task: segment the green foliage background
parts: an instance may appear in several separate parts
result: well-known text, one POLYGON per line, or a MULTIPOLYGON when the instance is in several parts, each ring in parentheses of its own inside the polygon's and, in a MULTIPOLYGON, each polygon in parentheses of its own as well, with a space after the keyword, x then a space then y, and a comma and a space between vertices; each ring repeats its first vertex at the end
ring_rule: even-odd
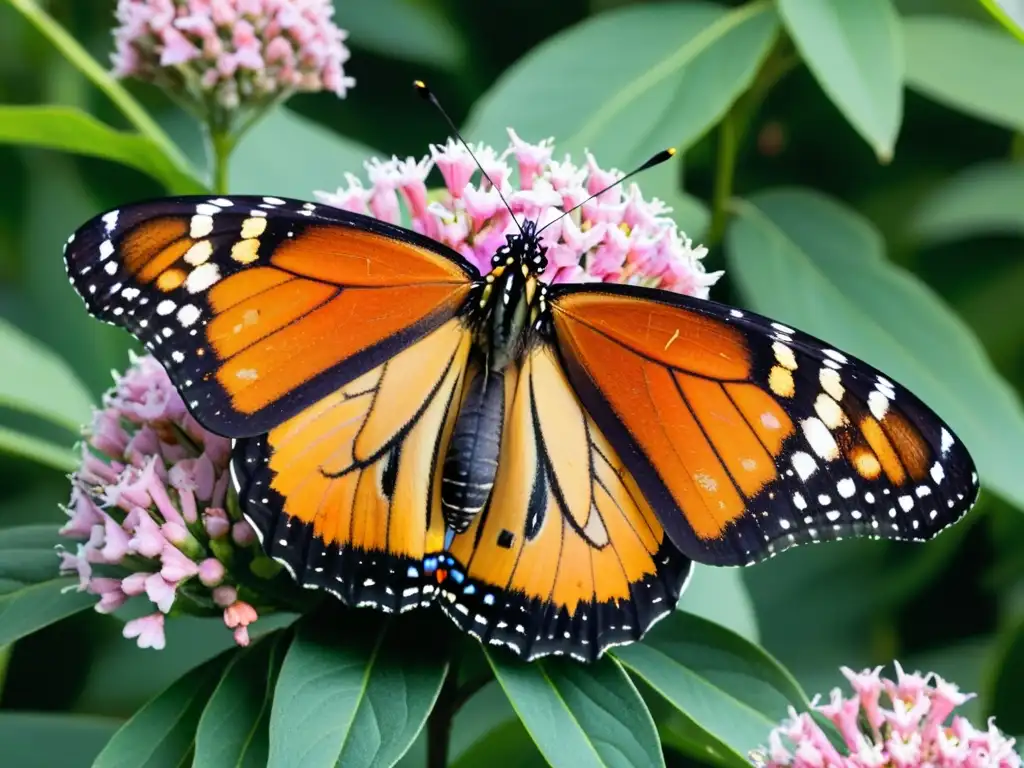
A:
POLYGON ((559 152, 593 150, 602 166, 628 167, 664 145, 679 146, 683 158, 642 177, 644 193, 669 200, 687 234, 712 246, 707 266, 729 270, 713 297, 758 310, 829 340, 893 374, 948 419, 980 464, 984 493, 969 518, 927 546, 851 541, 798 550, 745 572, 700 568, 680 607, 644 644, 622 649, 603 665, 519 664, 488 653, 426 616, 391 623, 368 612, 337 612, 290 622, 261 620, 267 634, 243 654, 226 651, 229 635, 209 621, 171 621, 167 651, 141 651, 120 637, 120 620, 83 611, 93 602, 54 577, 52 550, 78 429, 130 349, 127 335, 89 319, 66 281, 59 251, 68 233, 89 216, 127 201, 206 188, 200 130, 158 91, 129 82, 123 89, 102 73, 111 47, 113 0, 53 0, 46 9, 72 37, 65 40, 29 0, 4 0, 0 5, 0 652, 0 741, 4 765, 244 765, 422 765, 427 753, 424 723, 437 698, 453 717, 450 764, 738 765, 786 710, 839 683, 838 665, 858 668, 899 659, 905 667, 934 670, 981 695, 967 706, 977 722, 994 713, 1004 731, 1024 736, 1024 410, 1024 45, 985 10, 997 0, 756 0, 745 2, 338 0, 338 22, 351 31, 349 71, 359 83, 344 102, 326 95, 296 97, 253 129, 232 159, 229 191, 308 197, 314 189, 333 189, 369 155, 421 155, 446 134, 438 116, 410 95, 413 78, 428 80, 471 140, 504 146, 506 125, 530 141, 554 135, 559 152), (444 679, 451 659, 459 660, 459 675, 444 679))

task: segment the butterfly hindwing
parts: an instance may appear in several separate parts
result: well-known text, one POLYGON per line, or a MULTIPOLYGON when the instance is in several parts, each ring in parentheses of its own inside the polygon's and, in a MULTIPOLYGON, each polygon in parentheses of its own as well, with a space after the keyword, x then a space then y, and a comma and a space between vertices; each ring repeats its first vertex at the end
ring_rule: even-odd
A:
POLYGON ((916 397, 863 362, 835 350, 819 340, 762 317, 706 301, 628 286, 604 286, 600 288, 562 287, 552 291, 553 323, 559 348, 575 390, 618 451, 675 545, 694 560, 721 565, 750 564, 797 544, 855 535, 924 541, 959 519, 972 505, 978 490, 977 476, 968 453, 946 425, 916 397))
POLYGON ((96 217, 72 236, 65 249, 65 263, 72 282, 95 317, 126 327, 161 361, 196 418, 210 430, 237 438, 266 432, 349 381, 374 368, 455 315, 465 302, 473 272, 458 255, 433 241, 374 219, 315 204, 269 197, 186 197, 136 204, 96 217))

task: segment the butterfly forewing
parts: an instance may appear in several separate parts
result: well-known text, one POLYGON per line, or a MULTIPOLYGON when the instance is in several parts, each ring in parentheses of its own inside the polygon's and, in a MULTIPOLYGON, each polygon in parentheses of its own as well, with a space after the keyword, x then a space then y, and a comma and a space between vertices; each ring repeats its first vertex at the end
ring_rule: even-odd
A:
POLYGON ((163 364, 198 420, 213 432, 238 437, 264 433, 343 384, 373 368, 454 316, 465 302, 472 273, 459 256, 435 242, 367 217, 313 204, 268 197, 178 198, 134 205, 99 216, 77 231, 65 248, 65 262, 72 281, 94 316, 129 329, 163 364))
POLYGON ((856 535, 924 541, 960 518, 972 506, 978 491, 977 475, 967 451, 950 429, 919 399, 866 364, 777 322, 706 301, 625 286, 571 287, 554 292, 553 313, 556 337, 574 388, 621 455, 676 546, 695 560, 722 565, 750 564, 796 544, 856 535))

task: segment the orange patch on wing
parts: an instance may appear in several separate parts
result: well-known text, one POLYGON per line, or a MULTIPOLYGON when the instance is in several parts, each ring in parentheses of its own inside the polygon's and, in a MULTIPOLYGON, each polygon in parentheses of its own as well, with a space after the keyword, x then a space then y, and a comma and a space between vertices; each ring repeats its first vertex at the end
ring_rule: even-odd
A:
POLYGON ((920 481, 926 478, 931 461, 931 451, 928 445, 917 429, 898 413, 889 410, 882 421, 882 425, 890 441, 895 448, 904 466, 913 479, 920 481))
POLYGON ((169 292, 179 287, 186 279, 186 274, 182 269, 171 268, 161 273, 157 279, 157 288, 163 292, 169 292))
POLYGON ((233 407, 241 413, 255 413, 345 359, 409 327, 434 312, 447 309, 452 312, 464 298, 468 288, 463 286, 437 285, 416 285, 373 290, 345 289, 333 299, 301 318, 270 335, 261 343, 248 348, 233 357, 218 370, 217 379, 231 397, 233 407), (239 371, 254 371, 257 377, 238 376, 239 371))
POLYGON ((341 285, 374 287, 383 286, 404 286, 433 283, 468 284, 469 278, 455 263, 430 250, 381 235, 353 228, 314 226, 277 247, 270 260, 273 265, 302 276, 341 285))
POLYGON ((897 454, 890 443, 878 421, 871 416, 864 416, 859 423, 861 432, 877 459, 890 482, 897 486, 902 485, 906 479, 906 474, 897 454))
POLYGON ((150 282, 185 253, 193 243, 188 237, 189 227, 188 218, 174 217, 165 217, 144 222, 130 230, 123 239, 120 246, 125 266, 129 273, 136 274, 145 269, 139 277, 141 282, 150 282), (170 252, 178 255, 168 261, 160 257, 170 252), (153 265, 158 258, 161 263, 153 265))
POLYGON ((756 435, 774 457, 780 455, 784 441, 795 431, 792 421, 778 402, 767 393, 754 384, 725 384, 724 388, 756 435))
POLYGON ((751 498, 776 477, 775 464, 751 428, 726 394, 720 383, 676 373, 675 377, 687 401, 729 472, 747 498, 751 498))
POLYGON ((209 291, 208 298, 213 312, 218 315, 240 303, 280 284, 294 279, 291 275, 276 269, 265 267, 254 267, 234 274, 226 279, 222 279, 209 291))
POLYGON ((623 346, 650 359, 681 370, 708 377, 729 380, 747 379, 750 371, 749 353, 742 335, 726 324, 691 311, 653 301, 615 295, 578 293, 560 297, 553 306, 555 322, 560 334, 575 334, 578 326, 583 325, 596 330, 623 346))

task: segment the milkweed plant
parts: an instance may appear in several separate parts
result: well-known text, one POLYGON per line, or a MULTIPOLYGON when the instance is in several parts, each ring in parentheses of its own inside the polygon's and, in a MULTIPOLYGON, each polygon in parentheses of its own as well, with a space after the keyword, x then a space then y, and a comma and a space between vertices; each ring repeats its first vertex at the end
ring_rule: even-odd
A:
MULTIPOLYGON (((231 442, 198 424, 156 359, 119 347, 113 385, 93 400, 68 364, 4 320, 0 344, 16 363, 0 380, 0 402, 50 425, 15 419, 0 434, 12 461, 32 463, 68 496, 60 522, 47 508, 11 524, 0 507, 0 741, 18 765, 474 765, 478 764, 788 766, 807 767, 1020 766, 1013 733, 1024 733, 1024 629, 1018 604, 986 589, 1020 590, 1024 572, 1009 563, 956 599, 999 606, 980 650, 935 652, 965 609, 945 590, 924 588, 977 557, 977 516, 997 517, 1008 542, 1024 530, 1016 520, 1024 491, 1010 443, 1024 444, 1024 414, 972 332, 920 278, 885 257, 883 245, 898 238, 882 195, 864 206, 889 227, 882 236, 862 212, 807 187, 774 188, 773 164, 827 117, 860 168, 880 178, 902 162, 895 142, 906 112, 934 110, 927 98, 1007 136, 1009 154, 919 195, 904 254, 958 239, 1020 231, 1020 218, 992 190, 1022 190, 1024 45, 979 10, 963 18, 943 15, 942 3, 915 15, 890 0, 758 0, 742 3, 592 4, 604 10, 562 12, 490 56, 492 34, 463 3, 394 3, 377 10, 323 0, 118 0, 106 22, 108 65, 32 0, 9 0, 2 22, 27 39, 39 32, 106 103, 92 115, 79 107, 39 104, 0 107, 0 142, 94 157, 140 171, 151 194, 290 194, 401 225, 449 246, 483 271, 519 220, 549 221, 546 282, 622 282, 751 306, 834 339, 901 374, 950 418, 976 455, 989 497, 956 530, 923 547, 877 542, 820 546, 744 572, 701 568, 676 609, 642 643, 615 649, 593 665, 551 658, 526 664, 457 633, 431 615, 382 616, 300 588, 263 550, 239 503, 229 472, 231 442), (434 72, 469 109, 462 144, 413 98, 401 71, 411 63, 434 72), (592 197, 661 143, 677 145, 681 158, 592 197), (42 676, 59 643, 60 673, 80 681, 52 701, 24 687, 42 676), (419 153, 401 159, 374 130, 383 103, 419 153), (206 154, 179 146, 181 115, 201 129, 206 154), (911 643, 901 643, 899 613, 921 599, 911 643), (330 129, 328 113, 356 126, 365 146, 330 129), (916 664, 924 646, 938 671, 909 673, 894 656, 916 664), (847 688, 809 699, 804 687, 830 686, 839 666, 847 688), (945 679, 961 671, 980 697, 945 679), (83 422, 78 446, 59 432, 83 422), (90 738, 67 746, 83 726, 90 738), (96 684, 124 695, 89 693, 96 684)), ((141 195, 104 174, 90 174, 98 197, 116 204, 141 195)), ((59 245, 25 257, 59 266, 59 245)), ((69 11, 61 15, 74 31, 93 25, 69 11)), ((907 137, 919 155, 930 146, 920 135, 907 137)), ((499 26, 522 26, 524 6, 499 26)))

